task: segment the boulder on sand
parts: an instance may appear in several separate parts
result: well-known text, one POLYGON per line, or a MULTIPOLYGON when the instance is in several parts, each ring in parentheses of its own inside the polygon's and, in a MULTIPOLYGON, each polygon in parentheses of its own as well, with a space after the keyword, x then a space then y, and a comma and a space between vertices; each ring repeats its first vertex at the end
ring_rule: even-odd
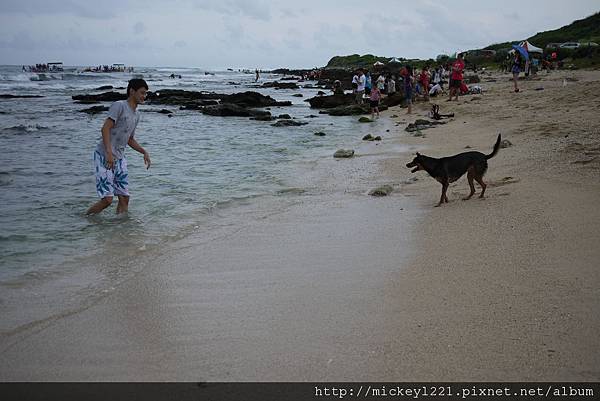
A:
POLYGON ((311 108, 326 109, 342 106, 352 105, 355 101, 355 95, 351 94, 347 94, 341 95, 320 96, 317 96, 306 100, 310 105, 311 108))
POLYGON ((337 151, 336 151, 333 156, 335 158, 348 158, 353 157, 354 153, 354 150, 349 150, 341 149, 337 151))

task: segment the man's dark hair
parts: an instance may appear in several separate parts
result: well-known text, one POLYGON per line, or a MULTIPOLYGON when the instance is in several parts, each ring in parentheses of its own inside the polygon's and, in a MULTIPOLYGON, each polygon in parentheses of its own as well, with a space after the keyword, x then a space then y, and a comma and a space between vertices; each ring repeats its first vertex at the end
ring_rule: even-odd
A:
POLYGON ((138 78, 134 78, 129 81, 127 89, 127 95, 129 98, 130 94, 130 89, 132 89, 135 91, 139 90, 140 88, 144 87, 148 90, 149 89, 147 84, 145 80, 143 79, 138 78))

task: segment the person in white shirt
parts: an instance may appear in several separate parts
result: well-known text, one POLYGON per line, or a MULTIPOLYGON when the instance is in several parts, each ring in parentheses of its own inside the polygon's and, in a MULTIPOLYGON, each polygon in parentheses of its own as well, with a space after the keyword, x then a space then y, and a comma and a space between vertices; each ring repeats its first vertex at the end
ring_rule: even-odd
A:
POLYGON ((362 69, 358 69, 358 80, 357 84, 358 84, 356 92, 356 100, 357 104, 362 104, 363 102, 363 96, 365 92, 366 78, 362 69))

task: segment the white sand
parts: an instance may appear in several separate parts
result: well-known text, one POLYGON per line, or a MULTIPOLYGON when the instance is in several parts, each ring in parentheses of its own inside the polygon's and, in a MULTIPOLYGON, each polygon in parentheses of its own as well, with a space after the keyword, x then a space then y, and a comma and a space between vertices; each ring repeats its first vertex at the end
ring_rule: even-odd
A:
MULTIPOLYGON (((316 380, 391 380, 499 380, 600 380, 600 333, 599 215, 596 205, 599 193, 600 146, 598 107, 599 72, 557 73, 521 84, 524 92, 513 94, 506 76, 496 83, 481 83, 489 91, 476 100, 467 95, 457 103, 440 102, 443 113, 454 111, 457 117, 446 125, 424 131, 425 138, 411 137, 399 125, 396 132, 385 133, 382 145, 368 144, 393 149, 405 142, 433 157, 463 152, 466 145, 488 153, 499 131, 514 144, 489 161, 487 199, 458 200, 469 192, 465 177, 449 189, 450 203, 435 209, 441 185, 420 171, 416 183, 404 183, 413 176, 405 166, 412 155, 391 152, 384 161, 364 150, 365 156, 340 162, 345 167, 327 174, 348 174, 349 185, 333 188, 331 194, 313 195, 281 212, 251 221, 214 242, 192 237, 147 260, 148 267, 89 309, 21 331, 0 341, 0 380, 316 380), (389 198, 375 199, 364 194, 380 183, 393 183, 396 190, 389 198), (563 76, 578 78, 563 87, 563 76), (350 167, 377 164, 377 170, 350 167)), ((381 117, 401 121, 405 109, 393 108, 381 117)), ((417 103, 412 121, 426 112, 428 105, 417 103)))

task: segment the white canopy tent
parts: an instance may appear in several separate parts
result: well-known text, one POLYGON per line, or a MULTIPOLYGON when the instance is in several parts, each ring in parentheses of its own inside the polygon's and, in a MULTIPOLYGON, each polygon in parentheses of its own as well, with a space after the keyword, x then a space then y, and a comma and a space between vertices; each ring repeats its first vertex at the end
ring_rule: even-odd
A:
MULTIPOLYGON (((527 50, 528 53, 543 53, 543 49, 537 47, 533 45, 527 41, 523 41, 519 43, 519 46, 522 47, 527 50)), ((512 55, 515 51, 516 50, 512 49, 508 52, 512 55)))
POLYGON ((543 49, 540 48, 533 45, 529 42, 526 40, 519 44, 519 46, 523 47, 530 53, 543 53, 543 49))

